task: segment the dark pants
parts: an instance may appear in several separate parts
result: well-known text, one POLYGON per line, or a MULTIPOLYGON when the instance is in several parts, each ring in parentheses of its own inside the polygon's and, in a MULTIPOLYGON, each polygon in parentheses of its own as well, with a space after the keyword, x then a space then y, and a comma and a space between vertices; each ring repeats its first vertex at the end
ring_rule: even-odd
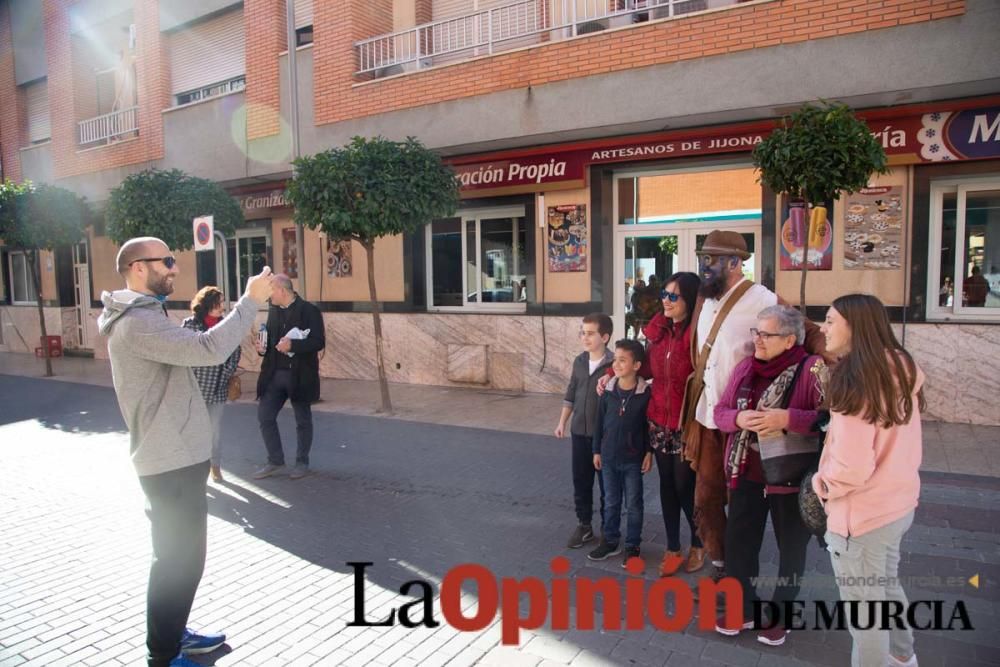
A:
POLYGON ((147 597, 147 632, 148 666, 165 667, 180 652, 180 642, 204 568, 207 538, 207 511, 206 488, 210 463, 206 462, 156 475, 139 477, 139 481, 147 500, 146 512, 151 524, 153 559, 149 577, 147 597))
POLYGON ((797 599, 805 566, 808 542, 811 536, 800 518, 797 494, 764 494, 765 485, 741 479, 737 488, 732 490, 725 539, 727 575, 738 579, 743 589, 744 607, 744 618, 752 618, 753 602, 760 599, 750 579, 759 575, 759 557, 768 515, 770 514, 779 552, 778 580, 775 587, 773 599, 781 608, 783 601, 797 599))
POLYGON ((571 434, 572 448, 572 463, 575 512, 580 524, 588 525, 592 523, 593 511, 593 495, 594 479, 596 475, 600 493, 600 516, 603 517, 605 506, 605 498, 603 478, 593 466, 592 437, 571 434))
MULTIPOLYGON (((258 408, 258 419, 261 432, 268 454, 268 463, 275 465, 284 465, 285 460, 281 438, 277 422, 277 415, 290 397, 291 370, 287 369, 276 370, 259 401, 258 408)), ((291 401, 295 416, 296 424, 297 446, 296 462, 308 466, 313 434, 313 427, 310 402, 306 401, 296 401, 291 401)))
POLYGON ((681 551, 680 532, 681 511, 687 520, 691 536, 691 547, 702 548, 702 543, 697 534, 694 522, 694 493, 696 478, 695 472, 687 462, 683 460, 681 454, 668 454, 655 450, 655 457, 659 474, 660 499, 667 539, 667 550, 672 551, 681 551))
POLYGON ((623 499, 627 516, 625 547, 640 547, 643 518, 643 482, 640 462, 612 462, 602 461, 602 473, 606 495, 606 503, 604 513, 604 539, 608 544, 617 545, 621 538, 620 526, 623 499))

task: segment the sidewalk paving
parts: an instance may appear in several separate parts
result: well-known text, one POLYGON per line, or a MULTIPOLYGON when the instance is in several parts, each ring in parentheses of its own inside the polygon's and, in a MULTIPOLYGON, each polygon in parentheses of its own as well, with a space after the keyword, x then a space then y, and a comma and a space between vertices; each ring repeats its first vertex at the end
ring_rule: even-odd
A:
MULTIPOLYGON (((391 384, 391 394, 395 412, 390 418, 416 422, 469 427, 539 435, 552 435, 563 398, 558 395, 404 384, 391 384)), ((1000 427, 929 421, 925 420, 922 471, 1000 477, 1000 427)), ((380 400, 377 381, 337 380, 327 378, 321 381, 322 401, 315 405, 314 410, 357 415, 374 416, 380 400)), ((113 387, 109 361, 84 358, 65 357, 53 360, 55 380, 113 387)), ((0 374, 40 377, 44 372, 43 361, 26 354, 0 353, 0 374)), ((242 376, 243 402, 253 402, 257 374, 248 372, 242 376)))
MULTIPOLYGON (((379 620, 414 597, 397 593, 407 580, 429 580, 437 591, 447 571, 460 563, 480 563, 500 578, 539 577, 551 591, 550 558, 565 555, 572 565, 566 580, 608 577, 626 581, 618 559, 593 564, 582 551, 563 548, 573 515, 566 440, 518 432, 329 412, 317 412, 311 476, 297 482, 281 477, 255 482, 249 476, 264 456, 251 400, 227 408, 224 422, 226 483, 209 486, 209 554, 192 617, 194 627, 227 631, 229 644, 198 661, 206 665, 532 666, 536 667, 610 665, 775 667, 848 665, 851 641, 847 633, 812 630, 793 633, 782 648, 762 647, 750 632, 730 639, 689 626, 677 633, 599 629, 555 631, 549 623, 523 632, 517 646, 501 645, 499 616, 482 632, 459 632, 444 623, 435 592, 434 611, 439 628, 348 627, 355 613, 354 574, 347 562, 370 561, 364 593, 367 619, 379 620)), ((143 662, 145 585, 150 558, 149 529, 139 485, 127 457, 128 444, 105 364, 66 358, 61 381, 12 376, 10 362, 0 356, 0 457, 4 462, 0 494, 0 666, 139 665, 143 662)), ((975 631, 918 631, 916 646, 922 667, 1000 666, 1000 478, 926 472, 914 525, 904 539, 900 575, 922 578, 906 588, 911 600, 944 600, 947 609, 959 599, 967 606, 975 631)), ((665 545, 655 481, 647 478, 643 536, 644 582, 651 585, 665 545)), ((835 599, 829 557, 814 543, 810 544, 802 599, 835 599)), ((464 404, 501 424, 508 399, 487 392, 442 391, 483 395, 464 404)), ((778 556, 770 530, 761 553, 761 576, 775 575, 778 556)), ((370 411, 372 403, 335 394, 331 404, 370 411)), ((289 453, 293 426, 288 410, 279 418, 289 453)), ((528 397, 524 404, 541 411, 553 397, 528 397)), ((420 404, 403 390, 398 395, 403 410, 420 404)), ((464 588, 463 605, 476 605, 478 590, 464 588)), ((543 418, 526 412, 522 421, 542 426, 543 418)), ((341 383, 343 394, 358 383, 341 383)))

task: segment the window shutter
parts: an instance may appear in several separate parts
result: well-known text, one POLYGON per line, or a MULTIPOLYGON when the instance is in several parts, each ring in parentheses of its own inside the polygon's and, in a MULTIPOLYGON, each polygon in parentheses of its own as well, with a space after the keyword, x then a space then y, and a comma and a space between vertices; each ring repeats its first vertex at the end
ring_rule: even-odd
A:
POLYGON ((243 12, 242 8, 202 22, 182 28, 170 35, 169 42, 171 70, 171 92, 176 94, 207 87, 245 74, 245 45, 243 12))
POLYGON ((297 30, 304 27, 313 25, 313 0, 294 0, 295 26, 297 30))
POLYGON ((28 140, 32 143, 49 139, 51 135, 50 126, 49 105, 47 89, 47 80, 42 80, 25 86, 25 92, 28 126, 28 140))
POLYGON ((472 0, 432 0, 432 20, 437 21, 456 17, 474 13, 476 9, 472 0))

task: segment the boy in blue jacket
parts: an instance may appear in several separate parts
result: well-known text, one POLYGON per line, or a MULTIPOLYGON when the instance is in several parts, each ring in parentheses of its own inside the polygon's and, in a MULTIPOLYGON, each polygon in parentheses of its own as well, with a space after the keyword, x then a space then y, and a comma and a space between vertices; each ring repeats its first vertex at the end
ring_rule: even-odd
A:
POLYGON ((645 351, 639 341, 624 339, 616 342, 612 368, 615 376, 608 384, 599 402, 593 441, 593 464, 602 476, 605 490, 604 535, 599 546, 588 554, 588 559, 598 561, 622 553, 620 525, 623 497, 626 505, 627 521, 622 568, 631 558, 640 556, 640 545, 643 520, 643 484, 642 475, 650 470, 652 465, 652 451, 650 447, 646 415, 650 395, 647 382, 636 374, 645 360, 645 351))

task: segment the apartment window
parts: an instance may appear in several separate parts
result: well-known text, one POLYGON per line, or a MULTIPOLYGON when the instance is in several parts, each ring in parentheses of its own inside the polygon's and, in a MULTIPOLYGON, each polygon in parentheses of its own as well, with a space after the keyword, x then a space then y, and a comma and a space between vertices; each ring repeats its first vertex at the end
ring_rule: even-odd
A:
POLYGON ((26 85, 24 88, 28 127, 28 141, 33 144, 48 141, 51 135, 50 128, 49 103, 46 78, 26 85))
POLYGON ((37 305, 37 294, 31 274, 32 265, 28 260, 26 253, 22 251, 13 251, 8 253, 9 281, 11 300, 14 305, 37 305))
POLYGON ((240 76, 232 79, 196 90, 182 93, 176 95, 176 103, 178 106, 244 89, 245 87, 245 76, 240 76))
POLYGON ((426 227, 428 272, 427 279, 428 302, 430 310, 491 310, 523 312, 526 300, 526 276, 529 261, 526 255, 527 233, 523 207, 463 212, 455 217, 435 221, 426 227))
POLYGON ((244 21, 242 8, 197 23, 184 26, 169 35, 168 43, 170 58, 172 92, 178 105, 241 89, 245 81, 245 54, 244 21))
POLYGON ((296 46, 302 46, 313 43, 313 0, 295 0, 294 5, 296 41, 296 46))
POLYGON ((943 319, 995 319, 1000 317, 1000 175, 990 178, 966 179, 936 183, 931 188, 931 229, 928 290, 927 300, 929 317, 943 319))

